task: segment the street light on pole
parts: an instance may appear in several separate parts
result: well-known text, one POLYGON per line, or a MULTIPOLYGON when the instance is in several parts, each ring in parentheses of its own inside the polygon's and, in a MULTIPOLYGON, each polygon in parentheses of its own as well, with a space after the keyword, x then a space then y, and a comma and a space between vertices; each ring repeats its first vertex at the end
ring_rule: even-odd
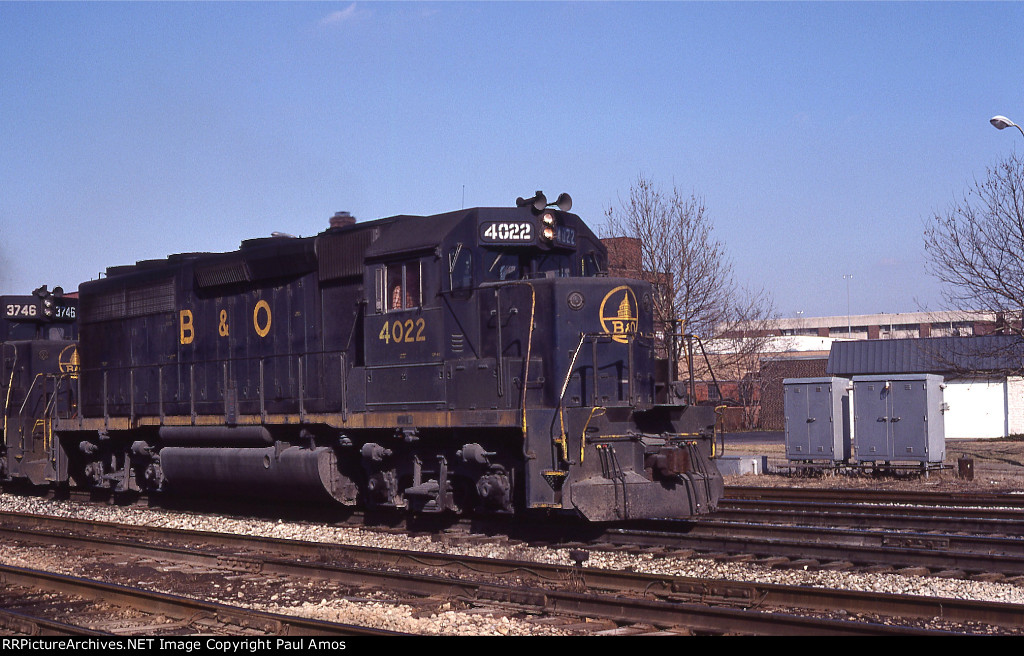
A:
POLYGON ((990 118, 990 123, 995 127, 1000 130, 1010 127, 1016 127, 1024 137, 1024 129, 1009 119, 1000 115, 990 118))

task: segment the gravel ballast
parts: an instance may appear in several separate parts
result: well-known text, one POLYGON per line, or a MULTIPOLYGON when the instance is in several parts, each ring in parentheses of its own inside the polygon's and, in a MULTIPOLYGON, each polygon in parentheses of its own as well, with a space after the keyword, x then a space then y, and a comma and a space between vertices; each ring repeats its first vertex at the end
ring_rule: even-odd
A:
MULTIPOLYGON (((177 511, 156 510, 137 507, 107 506, 41 499, 0 494, 0 510, 69 517, 77 519, 320 542, 458 554, 571 565, 568 549, 536 547, 520 544, 441 544, 426 536, 409 536, 356 528, 253 519, 239 519, 177 511)), ((772 568, 746 563, 725 563, 699 557, 681 558, 591 550, 587 567, 657 573, 710 579, 744 581, 997 602, 1024 604, 1024 588, 1005 582, 989 582, 896 574, 772 568)), ((260 609, 420 634, 518 635, 548 633, 559 633, 559 629, 504 616, 442 608, 425 617, 422 610, 377 599, 365 600, 314 598, 279 605, 263 604, 260 609)), ((3 549, 4 560, 9 563, 10 551, 3 549)))

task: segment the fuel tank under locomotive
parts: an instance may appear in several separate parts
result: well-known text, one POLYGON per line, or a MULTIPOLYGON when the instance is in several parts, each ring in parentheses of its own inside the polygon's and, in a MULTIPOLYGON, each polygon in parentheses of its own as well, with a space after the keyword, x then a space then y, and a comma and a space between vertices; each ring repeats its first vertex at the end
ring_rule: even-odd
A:
POLYGON ((321 499, 353 504, 356 498, 356 489, 351 480, 341 474, 334 449, 326 447, 301 447, 275 441, 268 430, 262 426, 245 427, 162 427, 159 432, 160 442, 165 445, 153 459, 158 464, 161 487, 171 492, 191 495, 204 494, 297 500, 321 499))
POLYGON ((327 447, 305 448, 294 446, 278 448, 272 446, 261 448, 227 448, 169 447, 161 450, 159 456, 164 479, 164 487, 171 492, 194 495, 210 493, 234 497, 241 493, 262 498, 298 500, 314 500, 318 498, 346 503, 355 502, 355 490, 348 480, 338 474, 337 458, 333 450, 327 447))

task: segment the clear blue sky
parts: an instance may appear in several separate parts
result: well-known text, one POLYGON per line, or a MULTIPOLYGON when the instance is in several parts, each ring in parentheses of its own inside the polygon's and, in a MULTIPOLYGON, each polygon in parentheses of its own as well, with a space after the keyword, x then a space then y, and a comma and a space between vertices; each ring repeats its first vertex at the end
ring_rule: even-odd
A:
POLYGON ((241 240, 281 231, 304 236, 320 232, 333 212, 344 209, 365 220, 402 213, 429 214, 465 207, 505 205, 536 190, 573 195, 575 212, 596 224, 639 175, 702 197, 743 284, 769 290, 782 316, 846 315, 848 274, 852 313, 943 310, 936 283, 924 272, 923 227, 931 213, 944 210, 998 159, 1024 147, 1019 131, 996 131, 987 120, 998 113, 1024 123, 1024 3, 439 2, 117 3, 0 3, 0 293, 26 293, 42 283, 72 289, 111 266, 187 251, 232 251, 241 240))

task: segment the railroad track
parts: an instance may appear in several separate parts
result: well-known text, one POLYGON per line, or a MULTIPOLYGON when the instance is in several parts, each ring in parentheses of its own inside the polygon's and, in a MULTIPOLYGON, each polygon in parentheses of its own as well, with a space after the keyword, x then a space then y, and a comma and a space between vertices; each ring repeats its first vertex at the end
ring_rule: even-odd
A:
POLYGON ((397 635, 391 632, 267 612, 147 590, 140 587, 114 584, 98 580, 9 565, 0 565, 0 582, 5 592, 3 602, 8 608, 12 605, 19 607, 21 612, 7 611, 5 627, 31 635, 170 635, 193 634, 271 636, 305 635, 312 636, 364 636, 397 635), (32 611, 59 615, 57 621, 33 615, 32 611))
POLYGON ((725 489, 724 502, 735 499, 790 500, 829 502, 855 502, 864 503, 921 505, 980 508, 989 507, 1024 510, 1024 494, 1001 494, 897 491, 866 489, 839 488, 766 487, 756 486, 730 486, 725 489))
POLYGON ((728 559, 770 560, 778 567, 817 569, 854 569, 984 580, 1017 579, 1024 577, 1024 542, 1021 538, 1024 511, 989 506, 997 502, 990 494, 981 498, 981 508, 968 506, 964 495, 924 495, 930 506, 880 505, 880 497, 897 504, 921 496, 864 495, 873 505, 817 501, 817 490, 804 490, 795 494, 788 489, 746 488, 755 499, 741 498, 730 490, 721 512, 690 521, 649 521, 618 525, 541 525, 518 527, 476 523, 476 530, 483 533, 502 532, 527 540, 542 540, 546 532, 552 541, 602 549, 631 548, 689 549, 710 556, 728 559))
POLYGON ((881 505, 794 500, 732 498, 723 500, 713 518, 719 520, 737 522, 764 523, 768 517, 773 523, 798 524, 806 526, 845 527, 983 535, 1024 536, 1024 511, 1013 509, 983 507, 977 508, 939 506, 881 505))
POLYGON ((971 495, 928 493, 900 494, 857 491, 779 488, 728 488, 719 513, 674 527, 671 523, 648 523, 640 529, 630 526, 608 531, 600 540, 615 545, 640 545, 695 549, 700 552, 738 557, 780 559, 779 566, 836 569, 900 570, 912 574, 989 580, 1024 578, 1024 511, 1011 506, 1022 501, 1017 495, 978 495, 979 506, 970 506, 971 495), (855 495, 862 503, 833 501, 855 495))
MULTIPOLYGON (((722 633, 851 635, 856 634, 926 634, 935 630, 914 626, 886 626, 878 622, 837 620, 828 616, 836 612, 917 618, 919 623, 941 618, 947 625, 976 622, 1008 629, 1021 626, 1024 607, 901 595, 879 595, 800 587, 720 581, 464 556, 249 537, 211 533, 119 525, 16 514, 3 517, 2 541, 92 549, 118 558, 131 557, 238 571, 263 576, 329 579, 347 586, 385 588, 405 594, 430 594, 469 603, 602 619, 618 623, 640 623, 675 631, 722 633), (786 609, 790 612, 773 612, 769 609, 786 609)), ((450 541, 487 540, 484 536, 448 535, 450 541)))
MULTIPOLYGON (((468 520, 418 527, 424 530, 440 530, 437 526, 454 526, 477 533, 503 534, 530 542, 547 541, 552 544, 578 542, 603 548, 644 548, 688 549, 718 557, 770 560, 779 568, 888 570, 911 574, 989 580, 1024 576, 1024 544, 1019 538, 1021 513, 1012 509, 989 507, 1022 501, 1015 495, 980 495, 983 507, 966 508, 971 495, 917 494, 906 496, 873 493, 857 495, 869 500, 870 506, 818 502, 821 490, 778 488, 729 488, 722 514, 691 522, 650 522, 623 527, 561 522, 510 523, 506 521, 468 520), (879 505, 880 498, 897 504, 922 498, 930 503, 926 506, 879 505), (785 503, 802 504, 797 510, 778 508, 785 503), (748 504, 745 516, 731 504, 748 504), (750 504, 770 504, 751 511, 750 504)), ((828 496, 846 497, 845 491, 828 491, 828 496)), ((411 526, 399 521, 393 525, 409 531, 411 526)), ((358 524, 366 521, 360 514, 350 517, 358 524)))
POLYGON ((670 548, 688 548, 705 554, 788 559, 787 566, 820 569, 848 569, 854 567, 876 571, 890 568, 918 575, 932 574, 958 578, 976 577, 980 580, 997 580, 1024 576, 1024 554, 1019 539, 935 534, 911 532, 846 529, 716 521, 698 521, 688 531, 620 529, 609 531, 598 547, 644 546, 670 548))

